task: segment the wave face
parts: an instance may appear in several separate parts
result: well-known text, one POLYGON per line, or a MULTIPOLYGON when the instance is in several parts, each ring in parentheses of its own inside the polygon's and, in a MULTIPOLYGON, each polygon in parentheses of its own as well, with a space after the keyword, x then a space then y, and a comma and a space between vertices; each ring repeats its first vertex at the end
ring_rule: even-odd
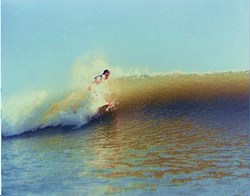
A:
POLYGON ((87 123, 93 118, 98 116, 98 108, 104 105, 108 102, 114 102, 114 112, 128 112, 131 110, 139 110, 142 108, 159 106, 178 102, 182 102, 184 107, 190 102, 197 103, 211 103, 217 100, 222 99, 226 100, 233 99, 239 101, 249 99, 249 71, 243 72, 234 72, 206 74, 176 74, 154 75, 129 76, 116 78, 112 77, 107 81, 94 87, 93 91, 81 90, 73 90, 61 96, 52 95, 45 91, 39 91, 16 97, 6 101, 3 105, 2 132, 2 136, 6 137, 21 134, 28 131, 33 131, 50 126, 73 126, 77 128, 87 123))

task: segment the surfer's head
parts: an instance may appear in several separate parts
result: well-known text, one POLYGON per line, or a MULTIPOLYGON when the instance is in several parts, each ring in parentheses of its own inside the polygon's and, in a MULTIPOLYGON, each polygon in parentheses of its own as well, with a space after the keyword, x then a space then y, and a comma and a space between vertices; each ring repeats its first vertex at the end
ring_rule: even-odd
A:
POLYGON ((103 75, 105 75, 105 79, 109 79, 108 78, 111 73, 107 68, 105 71, 104 69, 103 75))

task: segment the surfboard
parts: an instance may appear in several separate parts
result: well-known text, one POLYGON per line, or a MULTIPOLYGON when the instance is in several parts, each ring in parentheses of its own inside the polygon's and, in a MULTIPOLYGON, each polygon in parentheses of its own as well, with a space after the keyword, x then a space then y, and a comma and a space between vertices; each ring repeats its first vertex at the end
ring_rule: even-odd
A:
POLYGON ((108 103, 104 105, 100 107, 99 106, 98 113, 98 114, 102 116, 103 115, 107 114, 107 115, 111 113, 112 113, 112 110, 113 112, 115 108, 113 103, 108 103))

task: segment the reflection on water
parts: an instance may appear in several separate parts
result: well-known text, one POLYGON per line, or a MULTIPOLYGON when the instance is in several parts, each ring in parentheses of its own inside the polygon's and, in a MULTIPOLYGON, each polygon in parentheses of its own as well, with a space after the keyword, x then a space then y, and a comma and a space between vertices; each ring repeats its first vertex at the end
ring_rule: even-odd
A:
POLYGON ((248 190, 245 186, 249 181, 250 174, 249 161, 249 137, 248 110, 233 111, 230 105, 222 110, 209 110, 200 113, 189 108, 171 116, 171 112, 179 108, 163 107, 146 108, 125 113, 118 113, 111 119, 105 119, 79 130, 66 131, 60 128, 50 130, 50 134, 12 139, 3 141, 3 190, 9 194, 16 191, 28 193, 36 193, 40 192, 46 194, 57 192, 70 193, 132 193, 136 194, 151 192, 155 194, 170 193, 181 193, 185 190, 191 193, 201 193, 222 191, 222 193, 239 193, 246 194, 248 190), (56 132, 51 134, 51 130, 56 132), (21 178, 17 178, 17 173, 21 178))
MULTIPOLYGON (((143 178, 143 184, 146 178, 165 179, 159 184, 166 185, 179 185, 184 183, 191 182, 195 185, 199 185, 200 181, 204 181, 207 179, 219 179, 240 178, 248 177, 249 174, 245 174, 246 169, 250 169, 246 157, 249 148, 248 133, 246 129, 244 133, 237 133, 236 137, 232 136, 230 131, 223 129, 218 129, 195 124, 188 117, 184 116, 172 119, 160 119, 157 115, 157 122, 154 116, 150 116, 150 120, 146 119, 148 115, 144 118, 137 118, 143 114, 132 115, 127 116, 121 116, 117 115, 116 119, 110 124, 102 127, 88 136, 88 140, 91 144, 91 153, 95 158, 90 164, 92 167, 104 170, 104 172, 97 173, 96 176, 111 179, 128 177, 143 178)), ((159 186, 157 179, 154 186, 159 186)))

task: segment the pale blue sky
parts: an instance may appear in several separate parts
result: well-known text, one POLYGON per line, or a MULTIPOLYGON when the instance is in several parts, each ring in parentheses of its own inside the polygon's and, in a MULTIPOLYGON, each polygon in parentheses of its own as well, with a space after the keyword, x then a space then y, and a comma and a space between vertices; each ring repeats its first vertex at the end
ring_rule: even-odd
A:
POLYGON ((105 1, 99 0, 2 0, 2 79, 3 97, 8 97, 28 88, 42 88, 52 84, 61 89, 66 84, 71 67, 77 58, 87 53, 101 53, 106 56, 108 62, 113 66, 149 68, 152 72, 170 72, 174 71, 191 72, 209 72, 226 71, 249 70, 249 0, 153 0, 109 0, 105 1))

